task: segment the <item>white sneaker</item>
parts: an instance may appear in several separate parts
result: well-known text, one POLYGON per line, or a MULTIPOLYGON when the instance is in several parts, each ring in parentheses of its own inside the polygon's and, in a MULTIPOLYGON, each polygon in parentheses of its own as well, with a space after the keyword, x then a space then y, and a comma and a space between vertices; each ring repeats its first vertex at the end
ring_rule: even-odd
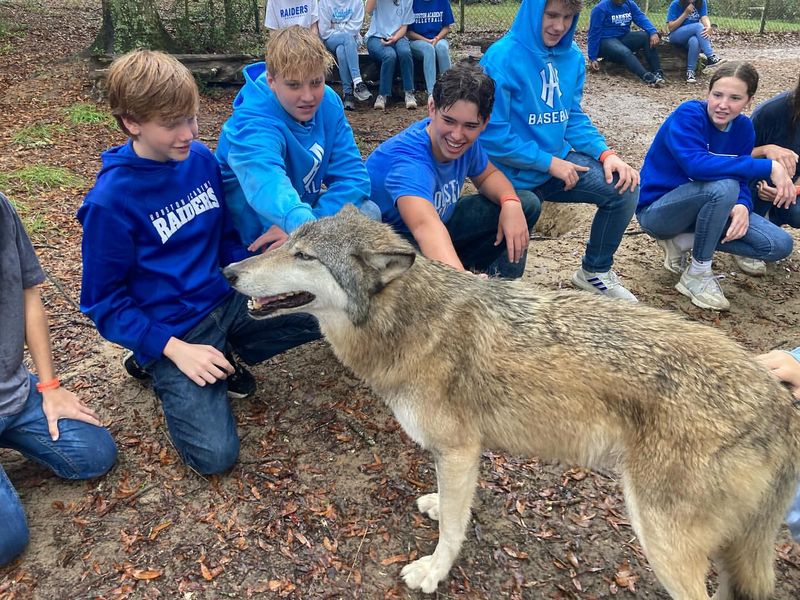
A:
POLYGON ((679 275, 683 273, 689 262, 690 256, 690 251, 683 251, 678 247, 673 238, 668 239, 656 239, 657 245, 661 248, 665 255, 663 265, 666 270, 679 275))
POLYGON ((761 260, 753 258, 736 255, 734 255, 734 261, 741 271, 752 276, 764 276, 766 273, 766 263, 761 260))
POLYGON ((382 95, 378 95, 376 98, 374 105, 374 109, 379 110, 385 110, 386 104, 386 97, 382 95))
POLYGON ((687 268, 682 275, 675 287, 679 292, 690 298, 693 304, 701 308, 724 311, 729 310, 730 306, 729 302, 724 295, 718 281, 720 277, 715 275, 711 272, 694 275, 689 274, 689 269, 687 268))
POLYGON ((583 268, 579 268, 572 276, 572 283, 578 288, 608 297, 637 302, 636 297, 621 284, 616 273, 612 270, 602 273, 596 273, 586 272, 583 268))
POLYGON ((413 91, 405 91, 405 105, 407 109, 412 110, 417 108, 417 102, 413 91))

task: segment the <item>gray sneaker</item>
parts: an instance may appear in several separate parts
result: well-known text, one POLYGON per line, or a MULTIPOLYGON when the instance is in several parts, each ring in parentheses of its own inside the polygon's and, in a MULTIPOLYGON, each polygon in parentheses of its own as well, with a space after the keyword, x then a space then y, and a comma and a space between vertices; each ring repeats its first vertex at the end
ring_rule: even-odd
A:
POLYGON ((374 105, 374 109, 377 110, 385 110, 386 106, 386 100, 385 96, 379 94, 376 98, 374 105))
POLYGON ((353 91, 355 98, 359 101, 363 102, 368 100, 373 96, 367 87, 362 81, 356 84, 353 91))
POLYGON ((690 251, 683 251, 678 247, 673 238, 668 239, 657 239, 656 242, 663 251, 665 255, 663 265, 666 270, 676 274, 681 275, 687 267, 690 256, 690 251))
POLYGON ((616 273, 612 270, 602 273, 585 272, 583 268, 579 268, 572 276, 572 283, 578 288, 598 294, 603 296, 625 300, 633 302, 638 302, 635 296, 621 284, 616 273))
POLYGON ((752 276, 764 276, 766 273, 766 263, 761 260, 753 258, 736 255, 734 255, 734 261, 741 271, 752 276))
POLYGON ((405 91, 405 105, 407 109, 412 110, 418 107, 414 92, 410 91, 405 91))
POLYGON ((710 272, 702 274, 694 275, 689 274, 689 268, 681 276, 680 280, 675 287, 682 294, 690 298, 693 304, 701 308, 722 311, 729 310, 730 306, 729 302, 724 295, 718 281, 721 278, 710 272))

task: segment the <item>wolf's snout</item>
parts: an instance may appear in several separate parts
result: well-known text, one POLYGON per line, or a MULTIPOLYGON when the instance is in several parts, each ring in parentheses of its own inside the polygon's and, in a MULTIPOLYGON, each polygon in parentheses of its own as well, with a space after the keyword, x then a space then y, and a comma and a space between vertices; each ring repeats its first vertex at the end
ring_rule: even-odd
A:
POLYGON ((235 286, 238 280, 238 274, 232 267, 228 267, 223 270, 223 274, 226 278, 231 286, 235 286))

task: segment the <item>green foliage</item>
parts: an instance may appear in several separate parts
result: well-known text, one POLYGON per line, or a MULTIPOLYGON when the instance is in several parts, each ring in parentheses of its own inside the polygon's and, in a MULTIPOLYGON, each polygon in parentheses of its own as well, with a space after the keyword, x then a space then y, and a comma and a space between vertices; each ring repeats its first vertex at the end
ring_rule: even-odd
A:
POLYGON ((87 103, 78 103, 69 107, 66 111, 71 122, 76 125, 83 124, 94 124, 101 123, 110 126, 115 126, 116 122, 112 115, 106 111, 98 108, 95 105, 87 103))
POLYGON ((28 148, 48 146, 52 145, 55 136, 66 131, 65 127, 58 125, 47 123, 40 123, 25 127, 13 134, 11 140, 13 144, 28 148))
MULTIPOLYGON (((20 218, 29 236, 32 237, 45 231, 50 225, 45 217, 39 214, 32 213, 25 204, 15 200, 9 199, 20 218)), ((1 181, 3 176, 0 176, 1 181)))
POLYGON ((67 169, 60 167, 39 164, 25 167, 0 175, 0 186, 5 187, 16 185, 29 193, 36 190, 60 188, 74 188, 83 185, 83 179, 67 169))

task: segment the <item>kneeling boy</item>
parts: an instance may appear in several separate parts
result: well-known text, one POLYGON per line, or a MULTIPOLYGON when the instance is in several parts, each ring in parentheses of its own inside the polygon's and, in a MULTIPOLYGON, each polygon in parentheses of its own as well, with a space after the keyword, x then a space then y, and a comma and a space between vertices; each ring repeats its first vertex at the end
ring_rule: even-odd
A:
POLYGON ((507 178, 489 162, 477 139, 488 123, 494 99, 494 83, 478 66, 458 65, 441 75, 428 102, 429 118, 416 123, 379 146, 366 161, 372 184, 372 197, 381 208, 383 220, 417 244, 424 255, 462 270, 471 270, 508 278, 519 278, 524 271, 530 232, 540 212, 540 202, 532 192, 516 192, 507 178), (465 177, 470 177, 479 194, 460 196, 465 177))
POLYGON ((197 140, 198 91, 191 73, 173 57, 159 52, 135 51, 117 59, 108 71, 107 87, 112 113, 130 138, 127 144, 107 150, 102 157, 103 166, 77 215, 83 227, 83 283, 80 304, 105 338, 129 348, 153 380, 155 391, 162 404, 169 432, 183 461, 204 475, 224 471, 234 463, 240 450, 236 426, 226 394, 228 376, 235 370, 224 353, 228 344, 250 365, 320 336, 315 319, 304 315, 259 321, 249 318, 246 298, 233 291, 219 268, 250 256, 236 233, 227 209, 218 165, 210 151, 197 140))

